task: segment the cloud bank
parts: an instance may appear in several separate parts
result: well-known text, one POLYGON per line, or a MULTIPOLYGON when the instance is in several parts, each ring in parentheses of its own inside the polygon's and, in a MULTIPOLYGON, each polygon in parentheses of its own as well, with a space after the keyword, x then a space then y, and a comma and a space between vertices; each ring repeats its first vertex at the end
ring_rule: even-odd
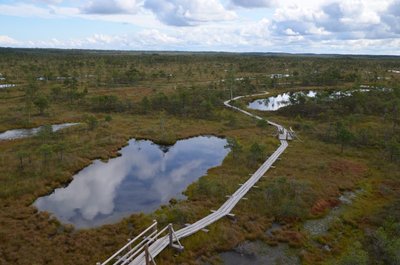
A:
POLYGON ((213 0, 97 0, 78 2, 71 0, 48 0, 46 1, 19 1, 10 4, 0 4, 0 14, 23 17, 35 17, 43 19, 77 19, 95 20, 132 25, 138 28, 123 34, 106 34, 102 32, 94 32, 88 37, 52 38, 37 40, 23 41, 10 34, 0 34, 0 46, 14 46, 76 48, 120 49, 195 50, 256 51, 286 51, 291 52, 362 53, 399 54, 400 24, 400 0, 306 0, 300 4, 293 0, 233 0, 227 1, 213 0))

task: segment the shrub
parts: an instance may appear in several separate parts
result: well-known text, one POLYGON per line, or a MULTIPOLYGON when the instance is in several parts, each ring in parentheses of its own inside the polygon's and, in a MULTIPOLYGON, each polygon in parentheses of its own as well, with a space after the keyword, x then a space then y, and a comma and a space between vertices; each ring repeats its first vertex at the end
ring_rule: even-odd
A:
POLYGON ((346 252, 342 256, 339 260, 338 264, 341 265, 367 265, 368 263, 368 256, 367 252, 362 249, 362 246, 360 242, 356 241, 352 247, 346 252))
POLYGON ((89 130, 93 130, 97 127, 98 123, 98 121, 96 117, 92 115, 89 115, 86 119, 86 123, 88 127, 89 130))
POLYGON ((284 177, 280 177, 272 180, 269 184, 265 195, 268 206, 267 208, 271 210, 271 212, 274 216, 284 218, 288 217, 293 218, 299 218, 301 219, 307 217, 308 213, 308 209, 310 209, 315 199, 316 195, 315 191, 311 187, 310 183, 300 180, 288 179, 284 177))
POLYGON ((373 243, 375 252, 375 255, 378 260, 382 260, 386 264, 391 265, 400 264, 400 224, 392 221, 388 221, 374 233, 373 243))

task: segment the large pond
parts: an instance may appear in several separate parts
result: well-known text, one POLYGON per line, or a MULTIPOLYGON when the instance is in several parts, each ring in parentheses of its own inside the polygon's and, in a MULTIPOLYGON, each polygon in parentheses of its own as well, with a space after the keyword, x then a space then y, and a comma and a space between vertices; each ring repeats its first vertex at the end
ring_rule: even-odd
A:
POLYGON ((148 140, 130 140, 128 145, 120 150, 120 156, 109 160, 105 162, 97 160, 74 176, 73 180, 67 187, 56 189, 52 194, 38 199, 34 204, 40 211, 48 211, 58 218, 61 222, 73 224, 78 228, 88 228, 116 222, 133 213, 143 212, 148 213, 153 211, 163 204, 168 203, 170 199, 182 197, 182 193, 189 185, 200 177, 206 174, 208 169, 220 165, 230 150, 226 148, 227 140, 207 135, 178 141, 174 146, 159 146, 148 140))
MULTIPOLYGON (((43 127, 43 126, 39 127, 30 129, 19 129, 9 130, 2 133, 0 133, 0 141, 17 139, 29 137, 36 135, 43 127)), ((52 128, 53 132, 59 131, 59 130, 76 125, 80 124, 78 123, 63 123, 65 124, 60 124, 52 125, 52 128)))

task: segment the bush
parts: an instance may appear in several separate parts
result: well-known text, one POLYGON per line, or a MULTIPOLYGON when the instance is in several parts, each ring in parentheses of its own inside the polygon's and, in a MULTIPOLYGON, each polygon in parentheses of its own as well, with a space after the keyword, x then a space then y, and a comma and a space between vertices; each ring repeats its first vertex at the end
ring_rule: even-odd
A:
POLYGON ((250 148, 248 156, 248 162, 250 166, 255 165, 259 162, 262 162, 264 159, 264 150, 265 150, 264 146, 257 144, 259 143, 254 143, 250 148))
POLYGON ((362 246, 360 242, 356 241, 352 247, 340 258, 338 264, 341 265, 367 265, 368 263, 368 256, 367 252, 362 249, 362 246))
POLYGON ((114 95, 103 95, 99 96, 95 96, 91 98, 91 108, 93 111, 102 112, 109 112, 116 111, 120 109, 122 104, 118 98, 114 95))
POLYGON ((92 115, 91 115, 86 118, 86 123, 88 127, 89 130, 94 130, 98 125, 98 121, 96 117, 92 115))
POLYGON ((227 115, 226 120, 227 120, 226 125, 232 128, 234 128, 238 125, 238 121, 235 115, 234 115, 230 113, 230 114, 227 115))
POLYGON ((34 105, 36 106, 42 116, 44 114, 45 110, 49 108, 50 106, 50 104, 46 96, 40 95, 42 96, 37 97, 34 101, 34 105))
POLYGON ((45 125, 41 127, 37 135, 38 138, 42 140, 43 143, 49 142, 54 136, 54 134, 53 129, 51 125, 45 125))
POLYGON ((42 156, 43 160, 43 164, 47 164, 48 161, 53 153, 53 148, 52 146, 47 144, 44 144, 39 147, 38 151, 42 156))
POLYGON ((300 180, 296 180, 288 179, 284 177, 280 177, 272 180, 269 184, 265 195, 268 206, 267 208, 270 209, 272 214, 277 217, 284 218, 288 217, 291 218, 298 218, 302 219, 308 216, 308 209, 310 209, 316 197, 315 192, 311 187, 309 183, 300 180))
POLYGON ((400 224, 392 221, 388 221, 374 233, 373 244, 374 245, 375 255, 378 260, 382 260, 386 264, 391 265, 400 264, 400 224))
POLYGON ((257 125, 259 128, 266 129, 268 126, 268 122, 266 120, 262 119, 263 120, 258 120, 257 125))

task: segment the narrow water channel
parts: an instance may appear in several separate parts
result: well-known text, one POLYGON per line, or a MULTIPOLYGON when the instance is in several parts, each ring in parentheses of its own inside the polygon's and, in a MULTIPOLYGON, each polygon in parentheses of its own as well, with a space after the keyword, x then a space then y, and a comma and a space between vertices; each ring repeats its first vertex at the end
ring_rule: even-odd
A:
MULTIPOLYGON (((31 137, 39 133, 39 132, 43 127, 44 126, 40 126, 40 127, 28 129, 16 129, 10 130, 0 133, 0 141, 11 140, 23 138, 31 137)), ((58 124, 52 125, 52 129, 54 133, 55 132, 68 127, 74 126, 80 124, 78 123, 66 123, 62 124, 58 124)))
POLYGON ((5 88, 9 88, 16 87, 16 85, 14 84, 0 84, 0 89, 5 88))

